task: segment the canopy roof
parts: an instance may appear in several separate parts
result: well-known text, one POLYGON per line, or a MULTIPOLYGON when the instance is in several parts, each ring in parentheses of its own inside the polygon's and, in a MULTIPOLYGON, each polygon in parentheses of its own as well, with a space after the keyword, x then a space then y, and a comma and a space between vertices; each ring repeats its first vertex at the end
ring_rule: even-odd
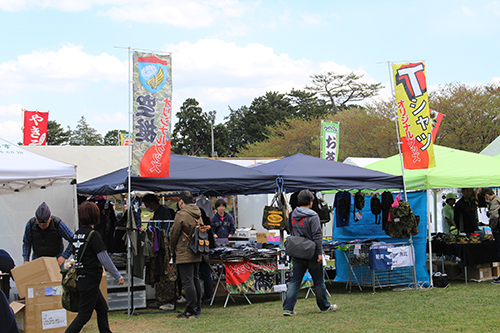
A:
MULTIPOLYGON (((209 195, 248 194, 265 193, 271 193, 276 190, 275 177, 256 170, 221 161, 203 158, 171 154, 170 167, 170 176, 165 178, 148 178, 131 175, 131 191, 151 191, 155 192, 187 190, 194 193, 209 195)), ((87 181, 77 185, 77 193, 107 195, 127 192, 128 174, 127 167, 87 181)))
POLYGON ((35 187, 49 186, 61 182, 66 183, 76 178, 76 167, 73 165, 57 161, 44 156, 38 155, 0 138, 0 193, 9 193, 35 187))
MULTIPOLYGON (((434 149, 436 161, 436 167, 427 169, 409 170, 404 170, 404 174, 407 190, 443 188, 480 187, 496 187, 500 186, 500 160, 489 156, 468 152, 442 146, 434 145, 434 149)), ((402 175, 401 166, 399 154, 368 165, 367 164, 366 168, 396 175, 402 175)))
POLYGON ((283 178, 284 184, 284 188, 288 192, 293 192, 307 189, 315 191, 339 189, 388 189, 403 188, 402 177, 371 170, 355 166, 323 159, 302 154, 295 155, 254 167, 253 169, 257 170, 283 178))

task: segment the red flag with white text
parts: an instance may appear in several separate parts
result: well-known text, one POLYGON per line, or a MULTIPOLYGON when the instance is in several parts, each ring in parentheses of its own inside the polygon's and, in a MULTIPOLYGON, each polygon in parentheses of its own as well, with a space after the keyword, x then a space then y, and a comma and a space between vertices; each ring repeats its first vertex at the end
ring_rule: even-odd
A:
POLYGON ((49 112, 34 111, 30 111, 24 110, 24 120, 23 141, 23 145, 28 146, 39 146, 46 145, 47 133, 48 119, 49 112))

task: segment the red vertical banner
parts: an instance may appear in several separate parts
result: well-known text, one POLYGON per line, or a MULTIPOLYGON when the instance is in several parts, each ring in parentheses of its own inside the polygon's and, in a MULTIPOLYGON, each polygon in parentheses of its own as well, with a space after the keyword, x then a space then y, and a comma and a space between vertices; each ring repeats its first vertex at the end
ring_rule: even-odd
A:
POLYGON ((46 145, 47 134, 48 120, 49 112, 31 111, 24 110, 24 120, 23 141, 23 145, 28 146, 39 146, 46 145))
POLYGON ((400 139, 402 143, 402 150, 404 166, 407 169, 422 169, 436 167, 433 148, 432 129, 432 123, 430 115, 427 89, 426 80, 425 67, 424 63, 407 63, 405 64, 393 64, 393 71, 395 86, 395 92, 398 114, 398 122, 400 139))

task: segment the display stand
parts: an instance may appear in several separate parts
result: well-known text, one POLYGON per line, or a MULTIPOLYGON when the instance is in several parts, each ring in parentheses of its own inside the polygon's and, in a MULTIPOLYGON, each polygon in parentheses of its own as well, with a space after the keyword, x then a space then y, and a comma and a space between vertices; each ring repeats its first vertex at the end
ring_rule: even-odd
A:
POLYGON ((370 254, 374 260, 383 260, 383 258, 374 258, 374 253, 369 254, 371 250, 369 245, 359 244, 351 244, 345 254, 349 267, 349 278, 346 287, 351 293, 354 280, 361 292, 363 287, 372 287, 374 294, 376 288, 390 287, 400 286, 398 287, 416 287, 416 278, 414 272, 414 250, 411 242, 397 243, 384 244, 390 251, 394 251, 404 249, 409 257, 409 264, 403 266, 399 265, 390 267, 386 269, 371 269, 370 254))

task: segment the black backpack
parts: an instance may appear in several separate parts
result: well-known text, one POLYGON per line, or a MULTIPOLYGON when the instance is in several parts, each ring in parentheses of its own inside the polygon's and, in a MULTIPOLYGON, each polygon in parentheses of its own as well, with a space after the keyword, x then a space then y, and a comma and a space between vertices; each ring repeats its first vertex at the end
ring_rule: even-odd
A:
POLYGON ((364 208, 365 204, 365 197, 361 190, 358 190, 358 192, 356 192, 354 199, 354 203, 355 207, 353 211, 353 217, 355 222, 359 221, 358 220, 355 215, 356 210, 357 208, 359 212, 360 211, 364 208))
POLYGON ((380 215, 382 211, 382 207, 381 202, 379 198, 375 193, 371 199, 370 204, 371 211, 375 216, 375 224, 380 224, 381 219, 380 215))

